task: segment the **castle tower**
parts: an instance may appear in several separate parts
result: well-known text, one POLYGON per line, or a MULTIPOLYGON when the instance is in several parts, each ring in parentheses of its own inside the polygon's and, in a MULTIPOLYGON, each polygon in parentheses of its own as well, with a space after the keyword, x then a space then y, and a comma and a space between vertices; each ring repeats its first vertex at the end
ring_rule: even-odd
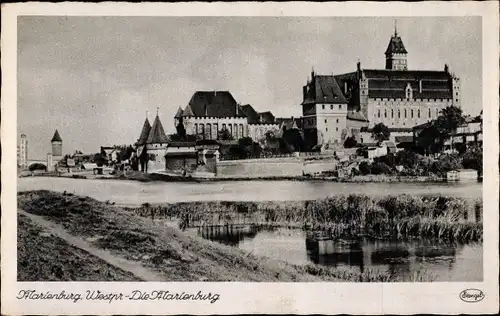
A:
POLYGON ((56 158, 61 157, 62 157, 62 140, 59 134, 57 128, 51 140, 52 146, 52 155, 54 159, 55 160, 59 160, 56 158))
POLYGON ((20 167, 25 168, 27 167, 28 161, 28 143, 27 138, 25 134, 21 134, 21 138, 19 146, 18 157, 18 163, 20 167))
POLYGON ((385 69, 390 70, 407 70, 407 52, 402 41, 401 37, 398 35, 396 25, 395 27, 394 34, 391 38, 389 44, 385 53, 386 59, 386 65, 385 69))

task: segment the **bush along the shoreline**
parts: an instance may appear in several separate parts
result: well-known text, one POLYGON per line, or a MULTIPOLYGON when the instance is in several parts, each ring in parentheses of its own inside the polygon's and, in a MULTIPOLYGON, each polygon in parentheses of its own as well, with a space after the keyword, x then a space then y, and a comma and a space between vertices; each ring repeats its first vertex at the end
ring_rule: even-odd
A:
POLYGON ((346 196, 338 196, 308 201, 264 202, 202 202, 182 203, 154 206, 147 204, 133 210, 140 216, 180 219, 181 228, 193 225, 202 225, 242 223, 287 227, 304 227, 314 231, 321 231, 338 238, 357 238, 361 236, 380 238, 410 239, 415 238, 437 238, 441 240, 464 242, 481 241, 483 234, 481 215, 478 221, 466 220, 471 212, 482 213, 482 200, 472 201, 464 198, 437 196, 420 196, 400 195, 377 198, 355 194, 346 196))

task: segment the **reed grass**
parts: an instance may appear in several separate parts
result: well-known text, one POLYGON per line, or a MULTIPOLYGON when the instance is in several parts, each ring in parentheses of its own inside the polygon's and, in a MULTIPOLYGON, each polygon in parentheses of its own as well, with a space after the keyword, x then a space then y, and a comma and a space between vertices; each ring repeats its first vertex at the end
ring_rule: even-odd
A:
POLYGON ((265 202, 199 202, 158 205, 144 205, 132 210, 138 215, 180 219, 182 225, 187 226, 194 223, 198 225, 215 225, 238 223, 253 223, 262 225, 279 226, 306 227, 314 231, 323 231, 335 237, 350 237, 369 236, 379 238, 395 238, 399 239, 420 238, 437 238, 443 240, 465 242, 482 240, 483 232, 481 215, 478 222, 466 221, 469 212, 482 213, 483 204, 481 200, 469 200, 465 198, 438 196, 423 196, 399 195, 376 198, 363 195, 352 194, 347 196, 340 195, 322 199, 305 201, 265 202))

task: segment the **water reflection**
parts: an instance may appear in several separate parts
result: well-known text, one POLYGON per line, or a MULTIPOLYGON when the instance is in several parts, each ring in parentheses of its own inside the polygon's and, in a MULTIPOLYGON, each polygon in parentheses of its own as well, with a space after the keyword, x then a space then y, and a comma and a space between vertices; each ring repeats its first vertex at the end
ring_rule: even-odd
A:
POLYGON ((482 244, 467 245, 447 244, 421 240, 408 242, 363 239, 358 242, 340 241, 328 243, 315 242, 308 239, 303 231, 294 229, 273 229, 243 228, 230 230, 223 227, 210 229, 198 229, 197 233, 204 238, 240 248, 258 255, 287 261, 294 264, 303 264, 312 263, 337 267, 347 266, 355 268, 362 272, 368 268, 390 273, 407 280, 417 271, 424 270, 434 276, 436 281, 482 281, 482 244))

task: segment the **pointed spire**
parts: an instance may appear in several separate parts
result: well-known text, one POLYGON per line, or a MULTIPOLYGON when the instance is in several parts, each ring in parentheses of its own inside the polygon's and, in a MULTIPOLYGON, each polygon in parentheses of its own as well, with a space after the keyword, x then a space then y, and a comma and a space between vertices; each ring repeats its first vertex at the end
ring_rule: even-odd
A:
POLYGON ((57 142, 55 141, 62 142, 62 139, 59 134, 57 129, 56 129, 52 139, 51 138, 51 142, 57 142))
POLYGON ((179 106, 178 110, 177 111, 175 116, 173 117, 175 118, 179 118, 183 116, 183 111, 181 107, 179 106))
POLYGON ((148 135, 146 143, 148 144, 155 143, 166 143, 168 142, 168 138, 165 133, 161 122, 158 115, 157 115, 148 135))
POLYGON ((183 113, 183 116, 186 117, 194 116, 194 114, 190 105, 188 104, 185 109, 183 113))
POLYGON ((397 20, 394 20, 394 36, 397 37, 397 20))
POLYGON ((151 129, 151 126, 147 117, 145 119, 141 133, 137 143, 139 145, 145 144, 146 142, 151 129))

